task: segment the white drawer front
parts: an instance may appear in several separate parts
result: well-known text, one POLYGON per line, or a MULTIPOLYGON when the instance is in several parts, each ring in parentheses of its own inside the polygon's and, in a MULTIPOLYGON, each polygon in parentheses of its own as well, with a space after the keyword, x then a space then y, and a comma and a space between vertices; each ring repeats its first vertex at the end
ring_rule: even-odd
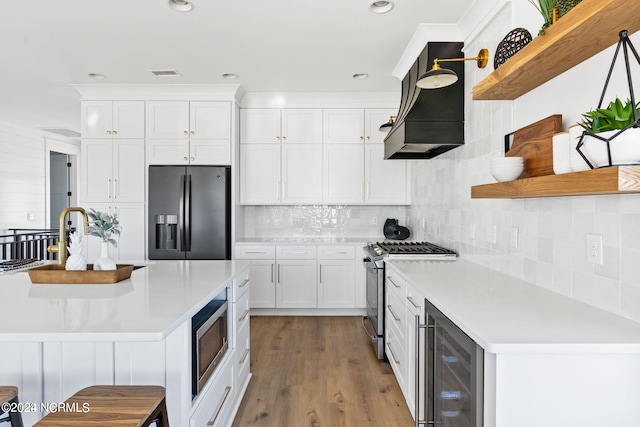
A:
POLYGON ((385 283, 387 292, 391 292, 398 296, 400 300, 404 301, 406 297, 407 293, 407 285, 404 279, 403 279, 396 273, 392 269, 387 269, 385 279, 385 283))
MULTIPOLYGON (((234 323, 234 334, 238 335, 239 334, 244 332, 244 330, 249 328, 250 320, 250 293, 246 292, 234 305, 233 321, 234 323)), ((240 344, 236 343, 234 344, 236 347, 240 344)))
MULTIPOLYGON (((196 409, 194 410, 190 420, 190 427, 197 427, 212 426, 216 427, 226 425, 231 411, 234 406, 234 401, 233 376, 234 371, 232 366, 228 363, 225 363, 219 367, 219 371, 208 388, 206 387, 196 409)), ((231 363, 235 357, 232 357, 231 363)))
POLYGON ((238 342, 235 352, 235 363, 234 367, 236 378, 235 384, 239 387, 242 387, 246 381, 250 371, 250 338, 249 329, 241 332, 237 338, 238 342))
POLYGON ((276 259, 316 259, 316 245, 278 245, 276 248, 276 259))
POLYGON ((275 259, 275 245, 236 245, 235 250, 235 259, 275 259))
POLYGON ((233 280, 232 291, 232 301, 235 302, 243 295, 245 294, 250 287, 250 280, 249 269, 245 273, 239 276, 233 280))
POLYGON ((355 259, 355 247, 347 245, 333 245, 331 246, 318 246, 318 259, 355 259))

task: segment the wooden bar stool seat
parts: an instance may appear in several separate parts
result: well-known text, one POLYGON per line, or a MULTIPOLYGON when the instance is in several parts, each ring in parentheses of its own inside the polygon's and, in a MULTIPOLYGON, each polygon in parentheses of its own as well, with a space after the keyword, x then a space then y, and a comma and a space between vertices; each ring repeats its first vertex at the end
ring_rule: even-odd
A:
MULTIPOLYGON (((18 404, 18 388, 14 386, 0 386, 0 405, 3 405, 7 403, 14 404, 18 404)), ((21 414, 19 411, 7 411, 7 415, 3 416, 4 411, 0 409, 0 424, 4 424, 6 422, 10 422, 12 427, 23 427, 23 424, 21 414)))
POLYGON ((93 426, 134 427, 146 427, 155 422, 157 427, 169 427, 165 399, 165 388, 160 386, 144 386, 128 385, 126 386, 92 386, 81 390, 64 402, 66 406, 63 410, 51 412, 41 419, 35 426, 42 427, 89 427, 93 426))

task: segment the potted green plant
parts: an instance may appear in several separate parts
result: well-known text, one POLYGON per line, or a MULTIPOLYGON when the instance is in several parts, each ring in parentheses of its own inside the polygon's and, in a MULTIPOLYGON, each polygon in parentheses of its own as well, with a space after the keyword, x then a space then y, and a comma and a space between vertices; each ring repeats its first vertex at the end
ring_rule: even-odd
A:
POLYGON ((116 263, 109 257, 109 243, 117 248, 117 242, 114 236, 120 236, 121 228, 116 214, 113 215, 91 209, 87 213, 89 220, 89 224, 88 231, 91 236, 99 237, 102 241, 101 252, 100 258, 95 261, 93 267, 94 270, 116 270, 116 263))
POLYGON ((635 104, 629 99, 624 103, 617 97, 615 100, 610 102, 606 108, 598 108, 583 114, 583 120, 579 123, 584 131, 582 139, 577 148, 584 145, 588 156, 598 167, 615 165, 636 164, 640 163, 640 103, 635 104))

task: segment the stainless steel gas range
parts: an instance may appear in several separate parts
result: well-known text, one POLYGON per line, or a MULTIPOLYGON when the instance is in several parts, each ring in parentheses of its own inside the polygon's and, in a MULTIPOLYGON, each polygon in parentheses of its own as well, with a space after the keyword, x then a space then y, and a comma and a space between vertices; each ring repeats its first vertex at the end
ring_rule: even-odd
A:
POLYGON ((380 360, 385 359, 384 344, 384 334, 385 268, 384 259, 427 260, 455 260, 457 256, 456 252, 427 242, 413 242, 383 241, 385 242, 368 243, 363 249, 366 255, 363 261, 366 271, 366 285, 367 313, 363 318, 363 325, 367 333, 371 338, 375 353, 380 360))

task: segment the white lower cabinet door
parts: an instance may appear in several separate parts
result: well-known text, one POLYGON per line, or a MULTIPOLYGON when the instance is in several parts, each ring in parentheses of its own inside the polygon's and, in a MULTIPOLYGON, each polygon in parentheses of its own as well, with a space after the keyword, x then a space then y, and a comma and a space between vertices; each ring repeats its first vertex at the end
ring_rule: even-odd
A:
POLYGON ((225 426, 230 423, 231 412, 234 406, 234 397, 235 393, 233 381, 234 372, 229 359, 234 360, 233 354, 225 362, 216 369, 218 372, 216 377, 209 381, 211 382, 199 396, 199 401, 190 419, 190 427, 204 427, 209 426, 218 427, 225 426))
MULTIPOLYGON (((144 203, 122 203, 113 205, 105 203, 101 204, 96 203, 83 206, 86 210, 92 209, 110 214, 116 214, 121 227, 121 231, 120 236, 116 236, 117 246, 109 245, 109 256, 116 261, 123 260, 130 261, 145 260, 145 248, 144 229, 145 225, 144 208, 144 203)), ((97 237, 93 236, 86 236, 87 262, 91 264, 101 255, 101 245, 102 241, 97 237)))
POLYGON ((319 273, 318 280, 318 308, 351 308, 355 307, 355 261, 351 260, 318 260, 319 273))
POLYGON ((251 260, 250 273, 251 280, 250 303, 251 308, 276 308, 275 265, 275 260, 251 260))
POLYGON ((276 275, 276 308, 317 308, 316 259, 312 260, 286 260, 278 261, 276 275))

